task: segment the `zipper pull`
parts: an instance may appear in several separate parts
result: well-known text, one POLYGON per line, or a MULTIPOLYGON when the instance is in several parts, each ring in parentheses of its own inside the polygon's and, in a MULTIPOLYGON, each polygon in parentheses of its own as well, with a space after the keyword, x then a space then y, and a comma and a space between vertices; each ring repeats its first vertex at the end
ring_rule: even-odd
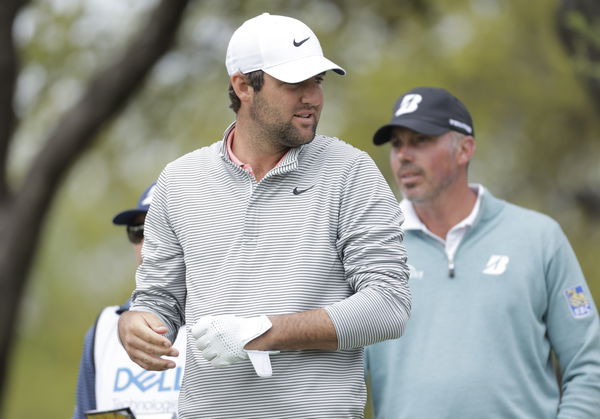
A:
POLYGON ((455 274, 455 269, 454 262, 451 260, 449 260, 448 263, 448 270, 449 270, 448 274, 450 278, 454 278, 455 274))

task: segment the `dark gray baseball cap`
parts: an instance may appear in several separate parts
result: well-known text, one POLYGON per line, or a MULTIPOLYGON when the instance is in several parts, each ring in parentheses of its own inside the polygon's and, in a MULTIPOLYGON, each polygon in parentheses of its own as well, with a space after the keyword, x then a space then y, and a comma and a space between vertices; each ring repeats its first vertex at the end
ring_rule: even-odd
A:
POLYGON ((373 137, 373 142, 377 145, 383 144, 390 140, 393 127, 405 127, 422 134, 434 136, 441 135, 450 130, 456 131, 467 135, 474 136, 472 119, 465 105, 445 89, 432 87, 417 87, 403 94, 396 102, 393 108, 391 121, 377 130, 373 137))

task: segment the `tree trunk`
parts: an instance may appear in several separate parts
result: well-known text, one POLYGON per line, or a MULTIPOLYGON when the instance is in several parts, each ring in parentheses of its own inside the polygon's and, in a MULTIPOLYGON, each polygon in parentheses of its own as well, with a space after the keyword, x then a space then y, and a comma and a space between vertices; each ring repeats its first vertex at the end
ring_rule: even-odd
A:
POLYGON ((7 150, 14 128, 14 114, 12 104, 17 67, 11 31, 16 13, 24 1, 2 0, 0 4, 0 338, 0 395, 4 396, 8 365, 19 308, 32 262, 48 210, 56 193, 68 170, 90 145, 99 129, 116 115, 140 87, 152 67, 170 47, 180 23, 189 0, 163 0, 149 18, 147 23, 125 51, 122 56, 93 77, 80 101, 60 119, 30 167, 23 183, 14 193, 10 193, 6 183, 7 150))

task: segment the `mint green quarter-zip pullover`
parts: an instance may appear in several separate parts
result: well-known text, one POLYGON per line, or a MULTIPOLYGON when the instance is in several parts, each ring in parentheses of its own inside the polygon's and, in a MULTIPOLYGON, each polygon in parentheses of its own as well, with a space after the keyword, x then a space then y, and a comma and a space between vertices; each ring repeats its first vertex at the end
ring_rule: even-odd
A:
POLYGON ((411 319, 403 337, 366 347, 366 366, 371 382, 373 405, 377 419, 579 419, 600 418, 600 323, 595 305, 573 250, 559 225, 549 217, 499 200, 486 191, 482 196, 477 218, 460 242, 452 259, 453 274, 449 269, 449 259, 441 242, 419 229, 411 229, 407 214, 405 241, 411 273, 410 285, 413 297, 411 319), (560 364, 563 383, 559 386, 551 360, 551 351, 555 352, 560 364))

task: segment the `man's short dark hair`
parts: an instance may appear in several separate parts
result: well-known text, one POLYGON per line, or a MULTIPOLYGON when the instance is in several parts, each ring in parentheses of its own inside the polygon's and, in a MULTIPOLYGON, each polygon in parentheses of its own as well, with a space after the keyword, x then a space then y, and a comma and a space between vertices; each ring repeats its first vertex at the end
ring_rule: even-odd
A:
MULTIPOLYGON (((256 92, 260 91, 264 83, 264 72, 261 70, 252 71, 243 75, 247 78, 248 83, 256 92)), ((229 98, 231 103, 229 107, 237 114, 241 106, 241 102, 239 98, 236 94, 230 82, 228 89, 229 98)))

